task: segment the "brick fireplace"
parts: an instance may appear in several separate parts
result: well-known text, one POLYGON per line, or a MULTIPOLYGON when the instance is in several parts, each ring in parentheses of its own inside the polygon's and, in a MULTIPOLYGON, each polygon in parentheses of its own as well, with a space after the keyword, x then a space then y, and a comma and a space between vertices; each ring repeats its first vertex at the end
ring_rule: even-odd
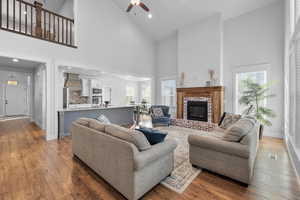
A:
POLYGON ((224 88, 220 86, 221 87, 209 87, 187 88, 177 88, 177 118, 180 119, 213 123, 218 123, 223 112, 224 102, 223 97, 224 99, 224 88))
POLYGON ((198 121, 207 122, 211 123, 212 121, 212 114, 211 109, 212 105, 211 102, 211 98, 203 97, 185 97, 184 100, 184 108, 183 119, 198 121))

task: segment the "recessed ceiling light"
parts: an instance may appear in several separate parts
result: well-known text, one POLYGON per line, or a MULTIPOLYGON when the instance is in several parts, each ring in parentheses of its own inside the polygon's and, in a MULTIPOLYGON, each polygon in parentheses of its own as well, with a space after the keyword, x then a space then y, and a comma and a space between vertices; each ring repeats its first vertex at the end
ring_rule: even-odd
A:
POLYGON ((149 13, 148 16, 149 19, 153 19, 151 18, 153 17, 151 13, 149 13))
POLYGON ((15 58, 13 58, 12 61, 15 62, 19 62, 19 59, 15 58))

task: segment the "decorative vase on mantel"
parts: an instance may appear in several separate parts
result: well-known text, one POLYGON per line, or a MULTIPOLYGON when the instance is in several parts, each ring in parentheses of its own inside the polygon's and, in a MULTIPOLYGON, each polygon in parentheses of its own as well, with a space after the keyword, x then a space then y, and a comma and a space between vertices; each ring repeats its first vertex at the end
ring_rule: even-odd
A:
POLYGON ((206 86, 208 87, 212 87, 216 85, 216 79, 214 78, 215 72, 216 71, 209 69, 211 70, 208 70, 209 75, 210 79, 209 81, 206 81, 206 86))
POLYGON ((181 72, 180 78, 179 85, 181 88, 184 87, 185 77, 185 72, 181 72))

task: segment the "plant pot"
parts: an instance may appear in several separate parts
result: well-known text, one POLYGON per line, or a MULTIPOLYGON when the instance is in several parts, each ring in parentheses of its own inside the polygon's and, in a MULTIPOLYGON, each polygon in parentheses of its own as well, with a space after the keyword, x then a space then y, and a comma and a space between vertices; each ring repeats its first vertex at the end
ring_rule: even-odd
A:
POLYGON ((260 125, 259 130, 259 140, 262 140, 263 137, 264 125, 260 125))

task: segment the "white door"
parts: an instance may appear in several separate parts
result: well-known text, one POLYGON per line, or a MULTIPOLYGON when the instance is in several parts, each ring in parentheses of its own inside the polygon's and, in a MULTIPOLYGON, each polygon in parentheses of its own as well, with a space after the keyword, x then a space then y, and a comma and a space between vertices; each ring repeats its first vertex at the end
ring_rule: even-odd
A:
POLYGON ((163 79, 165 80, 161 80, 161 101, 162 105, 163 105, 169 106, 170 110, 169 112, 173 118, 174 117, 176 116, 176 79, 163 79))
POLYGON ((27 114, 27 88, 23 87, 18 84, 19 85, 6 85, 5 94, 5 112, 6 116, 25 115, 27 114))
POLYGON ((0 83, 0 117, 5 115, 4 108, 5 105, 4 104, 5 100, 4 102, 5 99, 4 94, 4 85, 0 83))

